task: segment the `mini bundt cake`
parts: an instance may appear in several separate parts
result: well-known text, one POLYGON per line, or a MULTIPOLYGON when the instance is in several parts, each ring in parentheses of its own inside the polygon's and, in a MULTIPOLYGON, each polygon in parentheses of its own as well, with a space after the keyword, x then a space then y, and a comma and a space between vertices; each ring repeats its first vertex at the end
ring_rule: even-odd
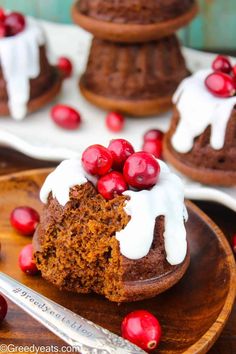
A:
POLYGON ((117 41, 140 42, 146 40, 153 40, 170 34, 174 32, 179 28, 185 25, 196 15, 197 7, 194 0, 151 0, 147 1, 143 0, 133 0, 129 1, 123 0, 114 1, 106 0, 80 0, 74 3, 72 14, 75 22, 99 38, 117 41))
POLYGON ((182 82, 174 96, 173 101, 175 105, 172 122, 168 133, 166 134, 164 146, 164 154, 166 159, 178 170, 187 176, 197 181, 208 184, 228 186, 236 185, 236 97, 218 97, 214 95, 209 91, 204 83, 209 75, 209 70, 203 70, 196 73, 182 82))
POLYGON ((117 110, 132 115, 145 115, 158 113, 168 110, 171 106, 172 96, 178 85, 188 74, 184 59, 181 52, 177 38, 173 35, 162 40, 139 44, 134 44, 114 43, 98 39, 94 39, 92 45, 87 67, 85 72, 80 81, 80 88, 83 95, 91 102, 106 109, 117 110))
POLYGON ((180 16, 191 8, 193 4, 193 0, 148 0, 150 1, 142 0, 120 0, 113 2, 109 0, 81 0, 76 4, 80 12, 85 15, 102 21, 114 22, 122 24, 122 23, 147 24, 161 22, 180 16))
MULTIPOLYGON (((80 160, 67 160, 61 163, 47 178, 41 190, 41 200, 45 204, 40 223, 33 239, 36 263, 44 278, 61 289, 82 293, 94 292, 103 295, 110 300, 115 302, 134 301, 155 296, 178 282, 185 272, 189 264, 189 254, 187 247, 185 224, 187 214, 184 202, 183 185, 179 178, 170 171, 163 161, 156 160, 151 154, 150 156, 160 168, 156 184, 152 188, 139 190, 133 188, 122 192, 117 190, 110 199, 99 189, 100 177, 97 184, 97 178, 88 174, 80 160)), ((124 177, 119 173, 115 172, 121 179, 126 177, 124 168, 124 177)), ((137 153, 130 156, 137 157, 141 153, 137 153)), ((151 166, 148 173, 153 173, 151 166)), ((140 175, 136 181, 140 182, 140 175)))
POLYGON ((43 30, 36 21, 30 18, 25 18, 25 26, 20 32, 13 35, 0 38, 0 115, 10 115, 15 119, 20 120, 24 118, 28 112, 34 111, 40 108, 54 98, 55 95, 59 92, 61 84, 61 78, 59 73, 56 68, 49 64, 47 57, 47 53, 45 36, 43 30))

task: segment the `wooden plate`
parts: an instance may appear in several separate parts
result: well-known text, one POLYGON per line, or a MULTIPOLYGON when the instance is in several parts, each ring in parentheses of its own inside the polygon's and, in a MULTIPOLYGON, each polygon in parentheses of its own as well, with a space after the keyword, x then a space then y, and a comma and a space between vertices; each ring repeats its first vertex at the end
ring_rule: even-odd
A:
MULTIPOLYGON (((22 205, 29 205, 40 211, 42 206, 38 199, 39 189, 49 171, 44 169, 24 172, 0 178, 0 237, 2 246, 1 255, 0 270, 75 312, 119 334, 122 318, 131 311, 137 309, 146 309, 155 314, 160 320, 163 330, 163 337, 157 353, 205 353, 213 344, 222 330, 231 311, 235 296, 236 281, 235 262, 230 248, 223 234, 211 220, 193 204, 188 202, 189 220, 187 227, 191 256, 191 264, 184 278, 174 287, 156 298, 140 302, 118 305, 110 302, 101 297, 94 295, 78 295, 70 293, 61 292, 38 276, 34 277, 27 276, 18 269, 18 253, 25 244, 32 242, 30 238, 19 235, 11 229, 9 222, 9 214, 14 207, 22 205)), ((65 344, 14 305, 10 304, 7 317, 1 325, 0 331, 1 343, 7 344, 12 343, 16 345, 56 345, 61 346, 65 344)))

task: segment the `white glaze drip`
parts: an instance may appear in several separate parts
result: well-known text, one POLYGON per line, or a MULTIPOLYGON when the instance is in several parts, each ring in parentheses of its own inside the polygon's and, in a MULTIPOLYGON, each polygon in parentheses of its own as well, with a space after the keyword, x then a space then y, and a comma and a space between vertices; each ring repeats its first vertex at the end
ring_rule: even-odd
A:
POLYGON ((121 252, 124 256, 130 259, 140 259, 148 254, 152 244, 154 228, 156 217, 163 215, 165 218, 165 223, 164 240, 167 257, 167 261, 172 265, 179 264, 183 262, 186 256, 187 250, 186 232, 184 222, 187 218, 187 212, 184 203, 184 188, 180 178, 171 172, 165 163, 159 161, 161 167, 161 171, 158 183, 150 190, 134 191, 128 190, 122 194, 129 196, 130 200, 126 204, 125 209, 127 213, 131 218, 125 229, 116 233, 116 238, 119 239, 121 252))
POLYGON ((79 159, 73 159, 69 160, 64 160, 46 179, 42 188, 40 192, 40 198, 42 202, 46 204, 49 196, 50 192, 52 192, 52 196, 57 199, 60 205, 64 206, 69 200, 69 196, 70 188, 76 185, 80 185, 84 184, 89 180, 94 184, 96 184, 96 178, 91 176, 87 176, 83 168, 79 159))
POLYGON ((236 97, 228 98, 220 98, 216 97, 207 90, 204 83, 205 79, 212 71, 207 70, 202 70, 182 81, 173 98, 173 103, 176 105, 180 115, 180 119, 176 130, 171 141, 175 150, 181 153, 188 153, 192 148, 194 143, 194 139, 203 133, 208 126, 211 126, 211 132, 210 143, 213 149, 218 150, 224 147, 225 136, 227 125, 233 109, 236 103, 236 97))
POLYGON ((0 64, 3 71, 4 78, 6 82, 8 95, 9 99, 8 104, 11 115, 14 119, 19 120, 23 119, 27 113, 27 104, 29 100, 30 92, 30 84, 29 80, 37 77, 40 72, 39 51, 39 47, 45 43, 45 39, 43 31, 35 20, 26 18, 26 28, 20 33, 14 36, 0 39, 0 64))
MULTIPOLYGON (((181 263, 185 258, 187 251, 186 232, 184 222, 187 218, 187 212, 184 203, 184 187, 179 177, 172 173, 164 162, 160 161, 161 171, 158 183, 150 190, 134 191, 129 190, 123 193, 131 198, 126 203, 125 210, 131 219, 124 230, 116 233, 116 237, 120 243, 121 253, 128 258, 133 259, 140 259, 148 254, 152 244, 156 216, 165 215, 165 226, 164 239, 168 262, 173 265, 181 263)), ((87 175, 83 169, 80 159, 64 160, 47 178, 40 192, 40 198, 43 203, 47 203, 48 197, 51 191, 53 195, 63 207, 69 200, 69 192, 71 187, 83 184, 90 180, 95 186, 97 181, 96 178, 87 175)))

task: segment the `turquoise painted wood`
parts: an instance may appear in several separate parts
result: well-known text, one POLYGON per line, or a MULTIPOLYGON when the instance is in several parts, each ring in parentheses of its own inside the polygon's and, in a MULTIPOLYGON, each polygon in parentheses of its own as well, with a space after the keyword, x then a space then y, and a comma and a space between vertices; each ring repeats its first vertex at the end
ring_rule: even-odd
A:
POLYGON ((70 12, 70 8, 73 0, 0 0, 0 5, 11 10, 21 11, 26 14, 52 21, 66 23, 71 23, 70 12))
MULTIPOLYGON (((200 14, 192 23, 189 27, 180 32, 180 36, 184 44, 194 48, 215 50, 220 49, 229 49, 236 50, 236 40, 235 36, 236 30, 236 0, 199 0, 200 6, 200 14)), ((0 6, 24 12, 39 18, 43 18, 52 21, 67 23, 71 23, 70 12, 70 8, 73 0, 0 0, 0 6)))

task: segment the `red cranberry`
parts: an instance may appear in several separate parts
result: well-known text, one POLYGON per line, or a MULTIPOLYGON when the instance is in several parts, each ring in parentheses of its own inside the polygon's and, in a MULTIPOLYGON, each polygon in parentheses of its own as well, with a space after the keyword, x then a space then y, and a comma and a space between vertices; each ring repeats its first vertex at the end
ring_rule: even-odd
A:
POLYGON ((24 207, 19 207, 14 209, 11 214, 10 216, 10 220, 12 227, 22 234, 28 236, 34 235, 33 234, 38 224, 40 219, 39 215, 37 211, 30 207, 22 206, 24 207))
POLYGON ((236 93, 236 88, 235 90, 233 78, 229 75, 221 72, 216 72, 211 74, 206 78, 205 82, 206 86, 211 93, 216 96, 224 98, 231 97, 236 93))
POLYGON ((0 8, 0 22, 3 23, 5 21, 6 17, 6 16, 5 12, 3 8, 0 8))
POLYGON ((160 159, 162 156, 162 141, 158 140, 152 140, 150 141, 145 141, 142 148, 143 151, 149 153, 153 155, 157 158, 160 159))
POLYGON ((139 189, 147 189, 151 187, 157 183, 160 171, 160 167, 159 164, 152 154, 144 152, 137 152, 130 156, 125 162, 123 171, 126 182, 132 187, 139 189))
POLYGON ((122 131, 124 127, 125 121, 124 117, 120 114, 115 112, 111 112, 107 115, 106 120, 106 125, 109 130, 113 132, 118 132, 122 131))
POLYGON ((99 179, 97 186, 98 191, 104 198, 108 200, 113 199, 116 195, 120 195, 121 194, 128 189, 127 183, 126 182, 122 174, 118 172, 114 171, 113 171, 104 176, 99 179))
POLYGON ((73 66, 71 60, 65 57, 61 57, 58 59, 57 66, 64 76, 65 77, 67 78, 71 76, 73 70, 73 66))
POLYGON ((38 273, 39 272, 33 258, 33 248, 32 244, 28 244, 22 249, 19 255, 19 265, 22 271, 29 275, 34 275, 38 273))
POLYGON ((144 310, 139 310, 133 312, 126 316, 122 322, 121 330, 122 334, 122 337, 128 340, 142 349, 149 352, 150 351, 156 349, 160 341, 162 333, 161 327, 156 317, 149 312, 144 310))
POLYGON ((232 70, 232 66, 228 57, 220 55, 218 55, 215 59, 212 64, 212 69, 215 71, 217 71, 229 74, 232 70))
POLYGON ((0 322, 3 321, 6 316, 8 308, 8 307, 7 303, 5 299, 1 294, 0 297, 0 322))
POLYGON ((236 76, 236 65, 235 66, 234 65, 232 69, 234 76, 236 76))
POLYGON ((127 140, 123 139, 113 139, 115 140, 111 140, 108 147, 109 151, 112 153, 113 159, 113 168, 118 170, 122 170, 124 164, 128 157, 134 153, 134 149, 133 147, 127 140))
POLYGON ((149 141, 154 141, 152 140, 156 141, 157 140, 162 141, 164 134, 161 130, 157 129, 153 129, 148 131, 144 134, 144 142, 149 141))
POLYGON ((7 32, 6 33, 6 28, 5 24, 0 22, 0 38, 1 38, 5 37, 7 32))
POLYGON ((107 174, 111 168, 112 167, 113 159, 111 154, 109 150, 106 148, 98 144, 96 144, 89 147, 83 152, 82 159, 82 163, 84 170, 88 173, 92 175, 97 175, 101 176, 107 174))
POLYGON ((5 23, 7 30, 7 36, 13 36, 19 33, 24 30, 26 24, 25 21, 25 17, 21 14, 17 12, 13 12, 6 16, 5 23))
POLYGON ((68 105, 56 104, 51 110, 51 117, 56 124, 62 128, 69 130, 74 130, 78 128, 80 126, 81 122, 81 117, 78 111, 77 111, 71 107, 67 106, 68 105))
POLYGON ((232 239, 232 245, 234 253, 236 254, 236 234, 235 234, 232 239))

